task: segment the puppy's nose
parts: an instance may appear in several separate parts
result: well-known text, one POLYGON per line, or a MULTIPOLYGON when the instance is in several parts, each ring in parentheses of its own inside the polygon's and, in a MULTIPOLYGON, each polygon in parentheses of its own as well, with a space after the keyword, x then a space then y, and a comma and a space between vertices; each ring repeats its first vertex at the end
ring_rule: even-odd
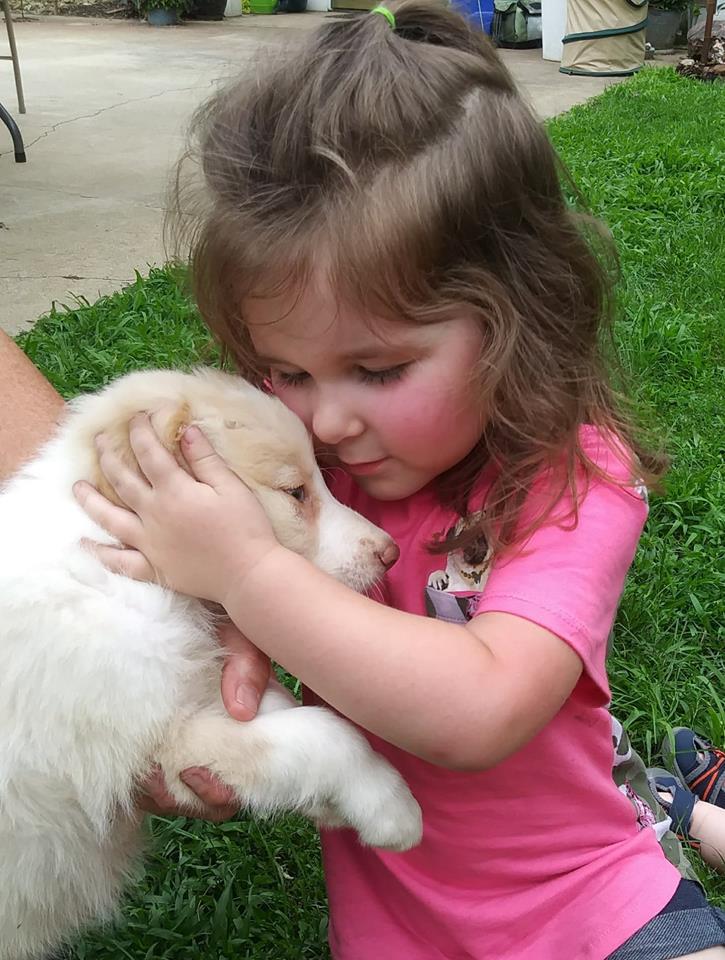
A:
POLYGON ((391 541, 381 552, 378 552, 377 556, 385 568, 387 570, 394 565, 400 556, 400 552, 399 548, 395 542, 391 541))

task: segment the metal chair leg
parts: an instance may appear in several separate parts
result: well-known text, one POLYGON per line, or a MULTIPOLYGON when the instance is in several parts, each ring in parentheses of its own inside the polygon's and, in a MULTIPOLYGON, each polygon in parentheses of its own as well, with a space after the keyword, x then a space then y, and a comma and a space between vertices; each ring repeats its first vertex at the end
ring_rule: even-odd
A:
POLYGON ((19 163, 26 163, 26 156, 21 133, 15 121, 1 103, 0 105, 0 119, 8 129, 11 135, 13 141, 15 161, 19 163))
POLYGON ((4 14, 8 39, 13 67, 17 95, 19 112, 24 115, 26 111, 19 60, 15 38, 13 22, 8 0, 0 0, 4 14))

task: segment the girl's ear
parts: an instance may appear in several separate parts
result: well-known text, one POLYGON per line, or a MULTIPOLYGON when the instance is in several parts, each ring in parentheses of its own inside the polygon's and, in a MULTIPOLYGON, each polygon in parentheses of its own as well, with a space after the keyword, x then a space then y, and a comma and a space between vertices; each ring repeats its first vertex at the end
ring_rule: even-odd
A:
MULTIPOLYGON (((188 472, 188 467, 180 451, 179 442, 184 430, 191 423, 191 411, 187 403, 177 404, 160 402, 156 408, 150 411, 150 416, 153 427, 164 447, 172 453, 179 465, 188 472)), ((110 449, 128 466, 137 469, 136 459, 129 441, 129 418, 104 426, 103 431, 110 449)), ((96 459, 94 474, 89 480, 107 499, 120 506, 126 506, 106 478, 96 459)))

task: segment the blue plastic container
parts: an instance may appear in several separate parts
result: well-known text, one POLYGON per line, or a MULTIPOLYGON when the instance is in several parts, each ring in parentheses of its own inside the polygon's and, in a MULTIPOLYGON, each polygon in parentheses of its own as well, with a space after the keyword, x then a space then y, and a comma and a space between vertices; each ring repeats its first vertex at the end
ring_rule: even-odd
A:
POLYGON ((492 24, 494 13, 494 0, 454 0, 454 4, 463 15, 476 26, 484 32, 490 35, 492 32, 492 24))
POLYGON ((147 14, 147 21, 150 26, 168 26, 178 24, 179 20, 178 12, 176 9, 154 8, 149 8, 147 14))

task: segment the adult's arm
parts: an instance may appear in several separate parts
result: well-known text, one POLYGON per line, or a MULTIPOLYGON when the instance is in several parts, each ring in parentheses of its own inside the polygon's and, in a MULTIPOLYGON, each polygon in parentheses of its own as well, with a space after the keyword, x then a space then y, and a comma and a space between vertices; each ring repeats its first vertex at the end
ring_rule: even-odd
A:
POLYGON ((6 334, 0 331, 0 482, 16 471, 21 464, 29 459, 52 434, 63 411, 64 401, 40 372, 6 334))

